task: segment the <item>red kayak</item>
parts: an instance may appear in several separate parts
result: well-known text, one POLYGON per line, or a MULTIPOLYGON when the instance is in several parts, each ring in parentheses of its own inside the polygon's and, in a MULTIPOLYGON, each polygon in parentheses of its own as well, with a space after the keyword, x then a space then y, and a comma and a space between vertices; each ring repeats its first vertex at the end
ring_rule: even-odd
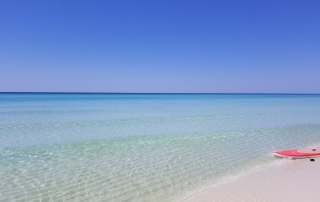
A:
POLYGON ((315 147, 317 148, 308 148, 296 150, 287 150, 277 151, 273 153, 274 156, 284 158, 290 158, 294 159, 301 158, 312 158, 320 156, 320 147, 315 147))

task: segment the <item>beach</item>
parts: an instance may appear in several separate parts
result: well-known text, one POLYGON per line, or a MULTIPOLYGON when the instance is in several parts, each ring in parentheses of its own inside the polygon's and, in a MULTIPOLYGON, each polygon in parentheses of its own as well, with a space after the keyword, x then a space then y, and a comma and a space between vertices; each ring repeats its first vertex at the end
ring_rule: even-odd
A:
POLYGON ((0 202, 320 202, 320 158, 312 162, 308 159, 292 160, 273 157, 274 151, 288 151, 297 156, 302 151, 308 151, 315 155, 320 149, 320 0, 226 1, 167 1, 97 0, 93 1, 17 0, 2 0, 0 10, 0 202))
POLYGON ((318 161, 312 162, 303 160, 285 161, 272 157, 272 151, 319 146, 320 138, 320 95, 232 94, 28 94, 10 93, 0 95, 0 201, 105 201, 122 202, 126 201, 149 202, 168 202, 185 200, 192 201, 282 201, 277 196, 287 195, 296 199, 293 195, 306 196, 312 188, 304 190, 305 186, 312 186, 313 182, 305 181, 313 171, 307 169, 317 169, 318 161), (294 182, 308 185, 303 186, 298 184, 294 187, 294 182))
POLYGON ((213 188, 196 194, 187 198, 181 201, 185 202, 262 202, 271 202, 269 201, 278 202, 300 202, 302 201, 315 202, 319 201, 320 195, 319 189, 320 185, 320 159, 315 158, 315 162, 308 159, 286 160, 245 174, 227 182, 220 184, 213 188))

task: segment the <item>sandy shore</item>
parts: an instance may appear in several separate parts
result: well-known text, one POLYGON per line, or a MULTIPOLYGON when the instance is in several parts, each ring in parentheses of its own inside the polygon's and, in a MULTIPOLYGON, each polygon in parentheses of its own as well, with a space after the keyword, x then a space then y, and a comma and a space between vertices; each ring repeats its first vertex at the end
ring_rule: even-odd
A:
POLYGON ((284 160, 284 162, 260 169, 241 176, 231 181, 216 186, 216 187, 192 196, 182 201, 185 202, 290 202, 299 202, 303 201, 312 202, 316 202, 320 201, 320 158, 316 158, 313 162, 308 159, 292 160, 284 160))

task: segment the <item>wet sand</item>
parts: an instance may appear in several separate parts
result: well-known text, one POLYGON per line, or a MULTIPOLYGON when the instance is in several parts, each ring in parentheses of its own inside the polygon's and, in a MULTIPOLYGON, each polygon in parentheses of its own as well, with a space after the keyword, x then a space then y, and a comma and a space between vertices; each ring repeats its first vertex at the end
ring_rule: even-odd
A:
POLYGON ((272 202, 302 202, 300 201, 316 202, 320 201, 320 158, 315 158, 315 162, 308 159, 286 160, 278 164, 275 164, 243 175, 235 179, 219 185, 213 188, 194 195, 182 201, 185 202, 272 202))

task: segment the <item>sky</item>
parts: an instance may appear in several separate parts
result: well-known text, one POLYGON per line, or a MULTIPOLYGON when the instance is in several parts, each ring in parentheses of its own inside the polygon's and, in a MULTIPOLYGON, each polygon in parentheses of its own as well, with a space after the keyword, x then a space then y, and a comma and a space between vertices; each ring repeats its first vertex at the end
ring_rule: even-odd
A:
POLYGON ((134 0, 27 0, 1 0, 0 9, 0 92, 77 92, 142 93, 320 93, 320 0, 314 0, 260 0, 134 0))

